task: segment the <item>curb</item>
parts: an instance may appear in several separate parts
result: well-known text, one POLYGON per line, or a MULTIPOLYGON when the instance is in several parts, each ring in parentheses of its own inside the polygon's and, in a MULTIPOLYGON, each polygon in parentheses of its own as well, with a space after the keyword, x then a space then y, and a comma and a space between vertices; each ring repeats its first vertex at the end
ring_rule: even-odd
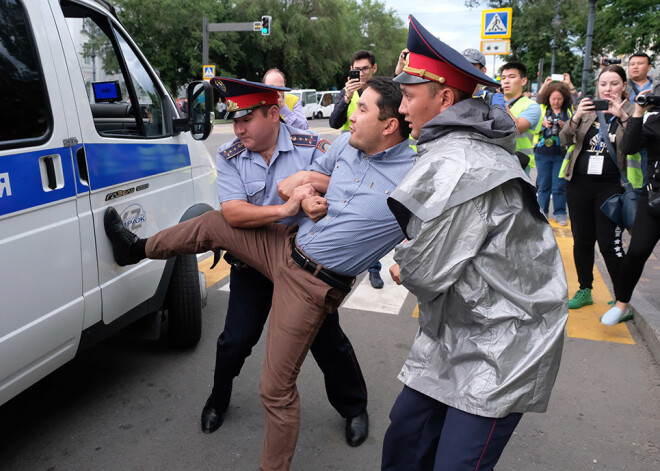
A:
POLYGON ((630 305, 634 312, 633 320, 646 343, 650 352, 658 364, 660 364, 660 313, 642 296, 633 292, 630 305))

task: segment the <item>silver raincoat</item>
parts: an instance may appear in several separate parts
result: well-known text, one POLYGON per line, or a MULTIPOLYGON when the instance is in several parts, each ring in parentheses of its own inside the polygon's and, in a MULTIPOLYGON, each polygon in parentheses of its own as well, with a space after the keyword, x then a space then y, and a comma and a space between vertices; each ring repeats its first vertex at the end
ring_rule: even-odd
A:
POLYGON ((499 106, 491 108, 480 99, 468 99, 455 104, 427 123, 422 129, 418 145, 419 159, 387 201, 409 239, 396 248, 395 259, 400 266, 402 284, 418 297, 420 327, 399 379, 409 387, 459 410, 486 417, 502 417, 512 412, 545 412, 560 363, 564 329, 568 314, 567 284, 561 257, 550 226, 538 208, 534 188, 515 156, 515 124, 499 106))

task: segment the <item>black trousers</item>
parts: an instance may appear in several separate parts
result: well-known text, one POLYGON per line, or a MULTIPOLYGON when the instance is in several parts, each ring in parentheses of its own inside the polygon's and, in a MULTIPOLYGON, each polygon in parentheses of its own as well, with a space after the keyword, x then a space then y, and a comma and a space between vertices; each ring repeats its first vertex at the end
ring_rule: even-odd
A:
POLYGON ((618 180, 609 180, 593 176, 575 175, 571 180, 566 182, 566 198, 569 211, 574 242, 574 248, 573 252, 580 289, 593 289, 594 248, 597 241, 616 291, 616 283, 624 254, 621 237, 622 233, 621 229, 601 212, 600 207, 610 196, 622 192, 622 188, 618 180))
MULTIPOLYGON (((230 401, 233 378, 238 376, 245 361, 260 338, 271 307, 273 285, 271 281, 253 268, 245 266, 241 268, 232 267, 230 274, 230 295, 224 331, 220 335, 217 343, 216 362, 212 395, 214 408, 222 413, 227 410, 230 401)), ((311 353, 324 375, 325 386, 329 401, 342 417, 347 418, 355 417, 365 410, 367 405, 367 395, 366 384, 351 343, 340 327, 337 311, 327 315, 311 347, 311 353)))
POLYGON ((626 303, 630 302, 633 291, 641 276, 644 268, 645 263, 651 255, 656 244, 660 238, 660 218, 652 213, 648 207, 648 195, 645 190, 640 199, 639 205, 632 231, 632 236, 628 250, 623 260, 619 274, 616 292, 616 299, 626 303))

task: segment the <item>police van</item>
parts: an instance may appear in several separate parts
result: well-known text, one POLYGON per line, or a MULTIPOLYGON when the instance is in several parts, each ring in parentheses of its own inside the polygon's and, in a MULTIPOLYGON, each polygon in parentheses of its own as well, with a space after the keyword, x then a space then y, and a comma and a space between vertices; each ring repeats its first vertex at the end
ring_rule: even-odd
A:
POLYGON ((3 0, 0 4, 0 93, 3 97, 3 115, 0 130, 0 405, 71 359, 83 349, 136 320, 158 327, 163 319, 172 345, 184 347, 196 344, 201 334, 201 313, 206 287, 199 273, 195 256, 179 257, 165 261, 146 261, 126 268, 116 265, 103 226, 103 213, 110 204, 118 209, 127 227, 143 237, 217 207, 214 160, 200 141, 211 133, 212 91, 205 81, 188 86, 189 117, 181 117, 174 102, 107 2, 90 0, 3 0))

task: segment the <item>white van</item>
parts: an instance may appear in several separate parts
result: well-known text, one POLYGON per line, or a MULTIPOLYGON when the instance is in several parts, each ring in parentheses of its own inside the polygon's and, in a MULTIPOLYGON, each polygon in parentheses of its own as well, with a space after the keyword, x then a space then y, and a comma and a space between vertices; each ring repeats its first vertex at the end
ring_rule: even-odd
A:
POLYGON ((294 89, 286 93, 288 94, 292 94, 298 97, 301 101, 301 105, 304 111, 305 117, 308 119, 313 119, 318 111, 318 108, 316 94, 316 89, 294 89))
POLYGON ((325 118, 329 118, 334 110, 334 107, 339 97, 340 91, 338 90, 333 90, 329 91, 325 91, 317 92, 318 107, 318 111, 314 117, 318 119, 325 118))
POLYGON ((103 213, 109 204, 117 208, 126 225, 143 237, 218 206, 215 188, 215 169, 212 156, 199 141, 211 132, 212 92, 207 82, 189 85, 190 117, 181 120, 175 105, 155 73, 106 2, 89 0, 3 0, 0 4, 0 18, 5 39, 0 48, 0 72, 3 101, 3 120, 0 130, 0 405, 71 359, 83 349, 141 317, 159 327, 162 319, 167 318, 169 340, 178 347, 196 345, 201 333, 201 308, 205 300, 195 255, 163 261, 149 261, 123 268, 116 265, 103 226, 103 213))

